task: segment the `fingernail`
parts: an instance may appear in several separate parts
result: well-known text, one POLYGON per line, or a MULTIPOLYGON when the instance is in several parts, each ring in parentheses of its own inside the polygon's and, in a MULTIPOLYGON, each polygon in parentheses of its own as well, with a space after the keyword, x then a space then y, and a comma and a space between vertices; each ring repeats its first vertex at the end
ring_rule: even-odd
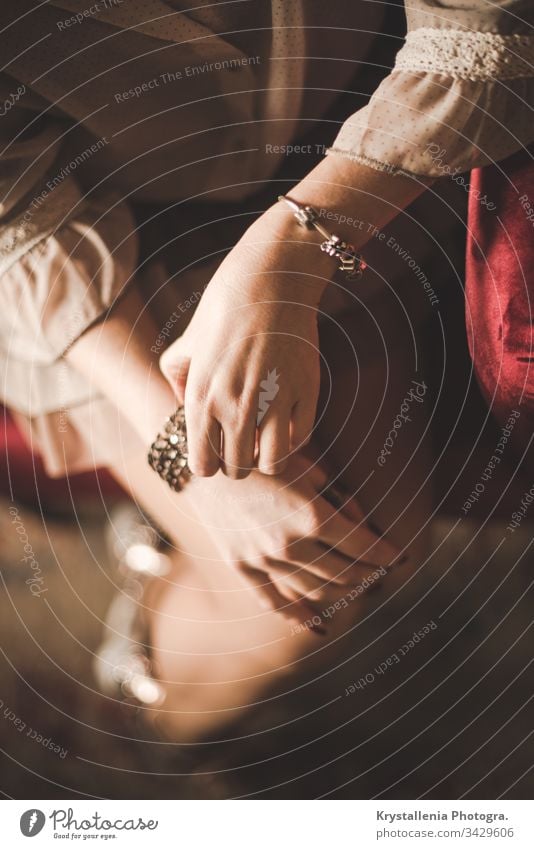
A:
POLYGON ((388 573, 394 570, 399 566, 407 562, 409 558, 409 554, 405 554, 400 556, 392 563, 388 566, 384 567, 388 573))

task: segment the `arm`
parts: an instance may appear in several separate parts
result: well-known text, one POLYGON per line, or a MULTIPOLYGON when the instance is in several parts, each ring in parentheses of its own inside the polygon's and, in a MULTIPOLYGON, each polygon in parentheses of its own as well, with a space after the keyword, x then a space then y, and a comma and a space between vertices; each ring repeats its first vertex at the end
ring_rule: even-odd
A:
POLYGON ((175 409, 175 400, 172 391, 159 370, 157 356, 153 354, 147 341, 156 337, 157 331, 136 288, 132 286, 103 320, 96 323, 78 337, 65 354, 65 359, 93 386, 114 402, 123 413, 148 448, 165 419, 175 409))
MULTIPOLYGON (((239 483, 221 475, 215 482, 199 479, 190 480, 182 492, 170 497, 188 500, 198 517, 199 533, 210 533, 222 558, 242 571, 268 605, 294 617, 304 597, 327 598, 342 587, 357 585, 375 568, 384 569, 397 560, 399 550, 368 527, 363 514, 349 496, 341 507, 335 508, 320 494, 326 483, 326 473, 318 466, 300 456, 293 458, 285 475, 268 478, 256 473, 239 483)), ((159 369, 149 344, 156 331, 135 288, 131 288, 104 321, 89 328, 67 351, 66 358, 89 382, 112 400, 139 434, 145 446, 150 443, 175 405, 174 394, 159 369)))
MULTIPOLYGON (((362 230, 335 224, 331 229, 358 249, 363 247, 375 227, 382 228, 434 180, 508 155, 532 140, 534 130, 530 110, 533 92, 534 40, 532 34, 532 4, 521 0, 502 4, 476 0, 465 10, 454 0, 435 6, 431 0, 413 0, 408 11, 409 35, 393 70, 376 91, 369 104, 345 122, 327 158, 290 192, 294 199, 369 223, 362 230)), ((232 477, 246 477, 256 461, 261 472, 276 473, 284 468, 289 452, 310 438, 315 414, 319 379, 316 321, 322 295, 333 276, 332 260, 318 251, 316 233, 300 229, 286 208, 277 203, 250 228, 211 280, 187 333, 164 354, 160 365, 178 397, 184 400, 189 430, 191 466, 198 475, 213 475, 219 467, 232 477), (260 385, 273 371, 280 376, 280 389, 258 431, 256 423, 260 385)))
MULTIPOLYGON (((243 478, 253 469, 256 453, 259 470, 267 474, 282 472, 291 452, 307 442, 313 429, 319 386, 317 319, 323 293, 332 280, 338 263, 320 250, 320 234, 300 227, 286 206, 277 202, 248 229, 213 277, 185 334, 165 351, 160 364, 180 400, 184 398, 188 428, 191 469, 198 475, 212 475, 221 467, 232 478, 243 478), (259 455, 256 443, 256 426, 262 382, 271 374, 279 375, 278 390, 259 428, 259 455)), ((361 229, 325 220, 325 224, 359 250, 377 228, 381 228, 425 189, 427 182, 407 176, 393 176, 342 157, 328 156, 290 193, 292 198, 335 213, 355 215, 366 225, 361 229)))

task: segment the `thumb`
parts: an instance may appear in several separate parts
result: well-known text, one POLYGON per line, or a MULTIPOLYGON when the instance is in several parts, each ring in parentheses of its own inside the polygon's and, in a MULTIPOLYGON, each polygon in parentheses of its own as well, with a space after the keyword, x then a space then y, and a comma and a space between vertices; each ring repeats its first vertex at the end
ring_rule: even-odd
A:
POLYGON ((163 374, 169 383, 180 403, 183 405, 185 397, 185 389, 191 362, 191 355, 187 348, 185 337, 182 337, 174 342, 161 356, 159 362, 160 368, 163 374))

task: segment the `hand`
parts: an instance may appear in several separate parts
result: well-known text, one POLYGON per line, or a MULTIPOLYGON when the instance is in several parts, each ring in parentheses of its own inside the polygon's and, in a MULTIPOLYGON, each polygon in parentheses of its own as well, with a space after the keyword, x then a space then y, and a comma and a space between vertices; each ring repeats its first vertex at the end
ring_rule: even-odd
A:
POLYGON ((290 617, 302 617, 302 608, 309 608, 312 603, 331 600, 333 594, 344 595, 349 587, 357 586, 376 569, 386 569, 398 562, 399 550, 370 529, 358 505, 348 496, 341 508, 335 509, 321 494, 328 477, 321 467, 300 454, 293 457, 282 476, 266 477, 255 472, 245 481, 237 483, 221 475, 209 481, 193 478, 182 492, 193 504, 203 526, 212 536, 223 558, 239 569, 260 595, 265 605, 290 617))
MULTIPOLYGON (((256 464, 263 474, 279 474, 286 466, 290 453, 306 443, 312 432, 318 398, 320 375, 317 321, 317 309, 322 292, 333 269, 331 259, 322 254, 317 245, 288 243, 278 221, 275 226, 268 212, 254 225, 226 258, 212 278, 186 331, 161 357, 160 366, 185 410, 188 432, 189 466, 196 476, 212 476, 220 468, 231 478, 245 478, 256 464)), ((284 210, 284 226, 291 226, 291 237, 295 239, 295 221, 284 210)))

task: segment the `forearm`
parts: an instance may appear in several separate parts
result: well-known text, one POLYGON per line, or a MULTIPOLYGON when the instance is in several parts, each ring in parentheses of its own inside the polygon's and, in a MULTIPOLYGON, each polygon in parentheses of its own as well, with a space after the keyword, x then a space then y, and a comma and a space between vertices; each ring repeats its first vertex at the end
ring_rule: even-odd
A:
MULTIPOLYGON (((166 417, 176 406, 175 395, 160 371, 158 357, 151 352, 151 342, 157 335, 157 329, 136 290, 133 286, 105 319, 87 330, 71 347, 66 355, 67 360, 98 389, 120 408, 146 444, 150 443, 166 417)), ((221 275, 222 285, 250 289, 249 295, 261 302, 285 300, 289 292, 292 300, 315 305, 336 270, 336 261, 319 250, 320 235, 299 226, 285 204, 275 203, 246 233, 232 252, 229 273, 221 275), (293 275, 290 288, 287 284, 288 275, 293 275), (263 273, 251 274, 251 268, 263 273), (256 255, 251 264, 251 252, 256 255), (272 271, 284 272, 273 276, 272 271)), ((368 226, 356 227, 326 219, 325 226, 332 221, 332 230, 360 250, 372 236, 373 227, 380 229, 426 188, 422 183, 407 177, 388 175, 339 157, 331 156, 322 161, 304 180, 293 188, 291 195, 295 200, 337 213, 356 218, 368 226)), ((269 327, 276 320, 270 316, 269 327)))
POLYGON ((159 369, 158 357, 150 351, 151 343, 158 333, 147 310, 134 286, 133 286, 105 319, 91 327, 75 341, 65 355, 66 359, 96 388, 116 404, 144 441, 148 445, 160 429, 163 421, 175 408, 176 402, 172 391, 159 369))
MULTIPOLYGON (((324 214, 322 222, 326 229, 338 235, 359 250, 379 231, 420 195, 432 182, 401 175, 394 176, 339 156, 331 155, 326 157, 300 182, 291 189, 289 196, 298 202, 312 206, 324 214)), ((276 251, 278 267, 298 271, 312 270, 318 279, 311 285, 322 292, 335 272, 336 265, 332 258, 319 250, 320 236, 315 230, 307 230, 299 225, 285 204, 275 203, 248 230, 242 240, 245 245, 271 241, 276 251)))
MULTIPOLYGON (((432 182, 401 175, 394 176, 385 171, 379 171, 338 155, 333 154, 326 157, 299 183, 291 191, 291 197, 300 202, 355 218, 380 229, 420 195, 432 182)), ((370 238, 371 232, 363 228, 341 225, 339 233, 359 249, 370 238)))

